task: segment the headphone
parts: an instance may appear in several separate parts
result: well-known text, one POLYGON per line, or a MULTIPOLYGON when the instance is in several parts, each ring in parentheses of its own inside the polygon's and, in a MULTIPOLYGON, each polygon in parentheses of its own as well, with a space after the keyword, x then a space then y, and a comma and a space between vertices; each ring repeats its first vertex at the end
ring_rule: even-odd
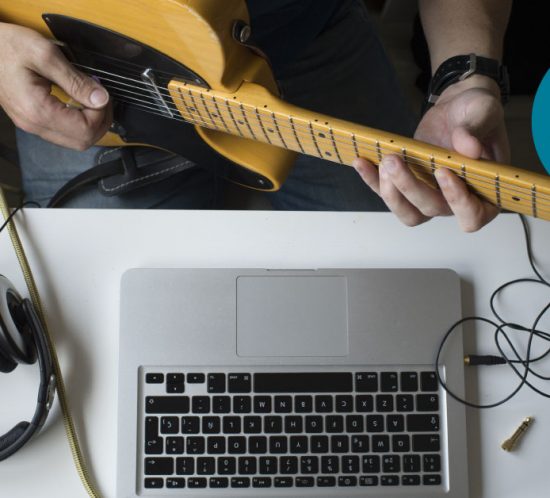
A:
POLYGON ((53 370, 53 363, 45 332, 39 319, 29 299, 22 299, 14 289, 10 281, 0 274, 0 372, 10 373, 20 364, 34 364, 37 360, 40 371, 40 383, 36 408, 31 422, 24 421, 19 423, 0 438, 0 461, 8 458, 24 446, 40 429, 44 424, 53 402, 56 384, 56 380, 53 370))

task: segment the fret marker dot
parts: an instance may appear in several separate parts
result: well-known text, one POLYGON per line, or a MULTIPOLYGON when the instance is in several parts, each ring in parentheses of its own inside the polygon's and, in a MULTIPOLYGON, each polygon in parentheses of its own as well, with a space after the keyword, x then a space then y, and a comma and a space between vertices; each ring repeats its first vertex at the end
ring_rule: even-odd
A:
POLYGON ((511 198, 515 201, 519 202, 520 200, 521 199, 515 196, 514 196, 511 198))
POLYGON ((325 151, 326 156, 330 157, 333 155, 331 153, 327 151, 326 153, 325 151))
POLYGON ((244 122, 242 120, 238 120, 238 123, 242 125, 244 125, 244 122))
POLYGON ((270 133, 274 133, 274 130, 271 128, 267 128, 267 131, 270 133))
POLYGON ((321 138, 325 138, 325 134, 323 133, 319 133, 319 137, 321 138))

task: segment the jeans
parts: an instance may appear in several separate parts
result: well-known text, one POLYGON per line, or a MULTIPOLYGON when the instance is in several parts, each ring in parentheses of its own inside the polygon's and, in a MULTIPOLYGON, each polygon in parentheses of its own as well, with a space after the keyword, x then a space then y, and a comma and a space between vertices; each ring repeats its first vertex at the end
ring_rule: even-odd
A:
MULTIPOLYGON (((342 119, 408 136, 412 136, 416 123, 397 82, 396 76, 370 21, 363 3, 357 0, 351 6, 336 14, 329 26, 303 51, 298 59, 278 74, 279 84, 283 91, 284 99, 293 104, 342 119)), ((281 191, 266 194, 275 210, 379 211, 387 209, 382 200, 367 186, 353 169, 317 158, 300 155, 281 191)), ((102 195, 95 186, 86 187, 77 195, 69 200, 63 207, 88 208, 154 208, 177 209, 217 209, 223 207, 224 180, 200 167, 176 174, 168 179, 119 196, 109 197, 102 195)), ((95 164, 99 155, 110 152, 104 148, 94 147, 85 152, 76 152, 51 144, 18 129, 17 135, 25 198, 44 205, 64 183, 95 164)))

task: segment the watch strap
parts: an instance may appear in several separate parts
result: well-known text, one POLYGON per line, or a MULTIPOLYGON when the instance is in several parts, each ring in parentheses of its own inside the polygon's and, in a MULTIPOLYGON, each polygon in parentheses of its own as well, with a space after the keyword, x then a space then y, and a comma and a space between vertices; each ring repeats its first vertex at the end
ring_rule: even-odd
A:
POLYGON ((435 103, 443 91, 451 85, 460 81, 462 81, 475 74, 483 75, 491 78, 496 81, 499 86, 501 93, 501 100, 503 104, 507 102, 509 98, 509 80, 507 68, 497 60, 473 54, 467 55, 460 55, 449 58, 440 65, 434 74, 430 82, 424 112, 435 103))

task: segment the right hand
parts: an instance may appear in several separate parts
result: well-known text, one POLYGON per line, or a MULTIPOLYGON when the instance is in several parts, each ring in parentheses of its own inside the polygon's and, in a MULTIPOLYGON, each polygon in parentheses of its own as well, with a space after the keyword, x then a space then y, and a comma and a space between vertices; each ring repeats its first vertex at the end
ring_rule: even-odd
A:
POLYGON ((70 64, 56 45, 31 29, 9 24, 0 23, 0 105, 12 120, 16 126, 55 144, 81 151, 87 149, 96 143, 109 129, 112 119, 112 109, 109 103, 109 94, 101 85, 88 76, 78 71, 70 64), (67 106, 50 93, 53 82, 83 108, 67 106))

